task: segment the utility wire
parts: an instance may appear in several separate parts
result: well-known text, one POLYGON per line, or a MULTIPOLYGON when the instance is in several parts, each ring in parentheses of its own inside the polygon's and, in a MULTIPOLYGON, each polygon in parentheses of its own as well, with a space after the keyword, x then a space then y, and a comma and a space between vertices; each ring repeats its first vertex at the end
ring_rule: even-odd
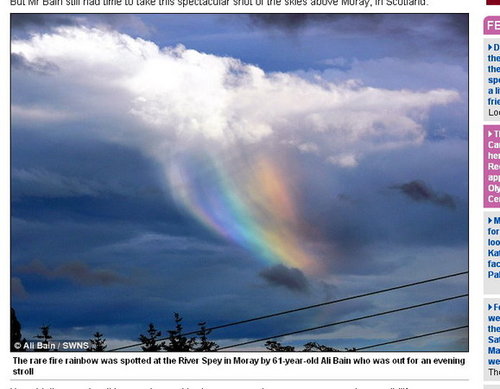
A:
MULTIPOLYGON (((356 295, 334 300, 293 309, 260 316, 253 318, 232 322, 208 328, 205 330, 210 332, 215 330, 243 324, 275 317, 324 306, 338 303, 388 292, 401 289, 424 284, 467 274, 470 272, 464 271, 462 272, 454 273, 447 275, 424 280, 412 283, 405 284, 379 290, 356 295)), ((137 343, 120 347, 109 350, 109 352, 121 350, 134 347, 140 346, 144 343, 137 343)), ((180 336, 186 336, 198 334, 199 330, 182 333, 180 336)), ((158 339, 158 341, 167 340, 168 336, 164 338, 158 339)))
POLYGON ((456 327, 438 331, 422 334, 409 337, 387 342, 375 344, 374 345, 366 346, 358 348, 355 348, 355 352, 356 351, 364 350, 381 346, 386 345, 402 342, 406 341, 425 337, 438 334, 454 331, 470 327, 467 325, 463 325, 465 326, 456 327))
POLYGON ((446 298, 423 303, 415 305, 404 307, 382 312, 336 322, 330 323, 323 325, 309 328, 276 335, 258 339, 239 343, 227 346, 221 347, 217 350, 227 349, 260 342, 268 340, 307 332, 325 328, 343 324, 345 324, 370 318, 386 315, 402 311, 419 308, 421 307, 448 301, 468 296, 468 294, 464 294, 446 298))

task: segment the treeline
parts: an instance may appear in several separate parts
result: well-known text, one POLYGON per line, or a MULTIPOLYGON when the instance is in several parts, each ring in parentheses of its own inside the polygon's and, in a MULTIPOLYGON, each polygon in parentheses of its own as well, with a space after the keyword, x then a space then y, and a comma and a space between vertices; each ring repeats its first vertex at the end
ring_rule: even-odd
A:
MULTIPOLYGON (((186 336, 183 332, 182 318, 179 313, 174 313, 175 329, 167 331, 168 335, 167 337, 150 322, 144 334, 140 334, 138 338, 142 351, 147 352, 214 352, 219 350, 220 346, 216 343, 208 338, 211 332, 206 326, 206 322, 202 322, 198 323, 199 331, 191 336, 186 336)), ((355 347, 342 350, 312 342, 305 343, 301 351, 294 346, 284 345, 274 340, 265 342, 265 346, 268 351, 279 352, 293 352, 297 351, 312 352, 325 352, 356 351, 355 347)), ((26 351, 27 340, 22 336, 21 325, 16 316, 15 310, 11 307, 11 351, 18 352, 26 351)), ((108 351, 105 335, 97 331, 92 338, 88 340, 88 347, 86 351, 93 352, 101 352, 108 351)), ((40 349, 30 351, 58 351, 50 349, 50 344, 53 338, 50 332, 50 326, 45 325, 40 327, 40 333, 34 336, 41 341, 42 345, 40 349)))

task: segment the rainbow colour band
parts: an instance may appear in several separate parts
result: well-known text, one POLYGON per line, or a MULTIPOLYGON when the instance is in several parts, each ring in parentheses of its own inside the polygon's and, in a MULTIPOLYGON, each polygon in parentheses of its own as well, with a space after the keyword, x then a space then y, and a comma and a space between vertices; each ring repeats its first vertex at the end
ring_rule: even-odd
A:
POLYGON ((167 174, 173 197, 178 204, 199 222, 219 235, 251 252, 253 256, 267 264, 281 264, 305 270, 313 271, 317 264, 313 256, 305 250, 300 237, 301 224, 290 187, 276 163, 265 157, 257 157, 255 162, 236 162, 237 166, 224 162, 209 155, 174 159, 167 174))

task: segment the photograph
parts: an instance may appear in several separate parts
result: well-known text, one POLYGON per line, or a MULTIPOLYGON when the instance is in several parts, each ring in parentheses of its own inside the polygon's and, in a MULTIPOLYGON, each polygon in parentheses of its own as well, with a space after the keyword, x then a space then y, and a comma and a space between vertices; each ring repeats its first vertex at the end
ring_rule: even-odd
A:
POLYGON ((467 352, 469 348, 469 194, 469 15, 461 13, 211 14, 89 14, 11 13, 10 149, 10 229, 11 351, 234 352, 310 351, 345 352, 467 352))

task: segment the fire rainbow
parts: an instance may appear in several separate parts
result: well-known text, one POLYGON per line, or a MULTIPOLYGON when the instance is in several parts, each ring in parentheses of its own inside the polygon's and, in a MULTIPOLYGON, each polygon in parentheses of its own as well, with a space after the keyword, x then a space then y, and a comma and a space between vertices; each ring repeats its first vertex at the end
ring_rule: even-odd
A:
POLYGON ((301 223, 295 203, 285 176, 276 163, 265 157, 257 157, 251 162, 246 160, 243 164, 240 159, 234 163, 228 163, 209 155, 174 158, 167 172, 167 176, 174 199, 179 206, 210 230, 244 248, 266 264, 281 264, 311 272, 317 267, 316 259, 305 250, 300 235, 301 223))

